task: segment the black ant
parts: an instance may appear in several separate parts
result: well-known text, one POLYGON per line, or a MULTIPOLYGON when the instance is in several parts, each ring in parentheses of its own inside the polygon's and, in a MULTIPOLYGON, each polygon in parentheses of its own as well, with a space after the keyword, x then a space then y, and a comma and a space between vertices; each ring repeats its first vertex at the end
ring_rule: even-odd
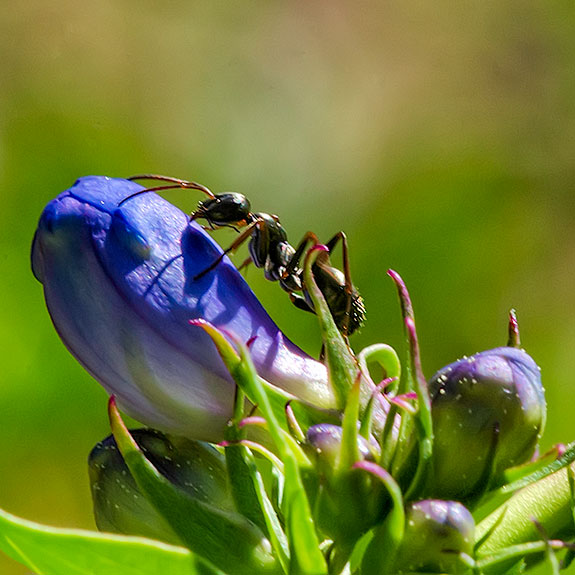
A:
MULTIPOLYGON (((320 243, 313 232, 306 233, 296 249, 288 242, 286 233, 277 216, 265 213, 252 212, 250 202, 244 195, 237 193, 214 194, 201 184, 164 176, 147 174, 132 177, 128 180, 150 179, 167 183, 162 185, 141 190, 122 200, 119 205, 140 194, 177 188, 195 189, 207 194, 208 200, 200 201, 197 209, 191 214, 190 220, 204 219, 211 229, 230 227, 236 230, 240 235, 211 265, 192 279, 199 279, 216 267, 227 253, 232 252, 249 239, 248 247, 250 255, 241 265, 240 270, 252 262, 256 267, 263 268, 266 279, 279 282, 280 286, 288 293, 293 304, 301 310, 315 313, 314 307, 303 280, 303 270, 299 263, 310 241, 315 245, 320 243)), ((339 232, 325 244, 330 253, 338 242, 342 241, 344 272, 333 267, 325 255, 320 254, 312 269, 317 284, 324 296, 338 329, 346 336, 350 335, 361 326, 365 318, 365 310, 363 299, 351 282, 348 255, 347 239, 343 232, 339 232)))

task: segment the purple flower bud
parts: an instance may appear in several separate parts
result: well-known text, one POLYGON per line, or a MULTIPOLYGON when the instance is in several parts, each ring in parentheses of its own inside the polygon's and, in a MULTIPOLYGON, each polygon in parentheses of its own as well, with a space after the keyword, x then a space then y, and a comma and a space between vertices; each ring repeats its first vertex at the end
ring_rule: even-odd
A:
MULTIPOLYGON (((311 426, 306 433, 306 444, 312 448, 317 458, 319 469, 324 472, 332 472, 337 466, 337 462, 340 454, 343 431, 342 427, 332 424, 323 423, 311 426)), ((359 454, 362 459, 371 461, 375 461, 375 453, 379 450, 379 446, 375 441, 370 444, 363 436, 358 436, 358 444, 359 454)))
POLYGON ((409 505, 406 511, 406 521, 404 538, 397 557, 395 565, 398 572, 444 573, 457 573, 462 572, 460 554, 473 555, 475 524, 470 512, 460 502, 435 500, 422 500, 409 505))
POLYGON ((429 384, 431 397, 434 434, 434 476, 431 489, 432 496, 466 499, 483 492, 489 482, 507 468, 523 463, 532 457, 545 424, 546 408, 539 367, 525 351, 510 347, 500 347, 465 358, 447 366, 434 375, 429 384))
MULTIPOLYGON (((123 534, 144 536, 179 545, 181 541, 162 517, 140 491, 118 449, 113 435, 94 446, 89 458, 89 471, 96 523, 99 530, 123 534)), ((174 436, 169 436, 153 429, 137 429, 130 432, 149 460, 164 477, 191 496, 219 508, 232 511, 234 507, 228 485, 224 456, 209 444, 174 436)))
POLYGON ((226 258, 212 271, 197 279, 193 278, 220 257, 222 250, 196 222, 190 223, 183 212, 153 193, 142 194, 118 206, 122 200, 144 188, 127 180, 93 176, 79 179, 73 186, 47 205, 41 217, 32 250, 32 263, 35 276, 43 283, 47 306, 58 333, 74 356, 109 392, 115 394, 125 411, 148 426, 198 439, 221 440, 226 421, 231 416, 234 392, 233 382, 208 335, 201 329, 188 325, 191 319, 201 318, 247 342, 252 338, 251 353, 259 374, 273 384, 321 407, 333 407, 335 403, 324 366, 308 356, 285 337, 267 314, 230 260, 226 258))

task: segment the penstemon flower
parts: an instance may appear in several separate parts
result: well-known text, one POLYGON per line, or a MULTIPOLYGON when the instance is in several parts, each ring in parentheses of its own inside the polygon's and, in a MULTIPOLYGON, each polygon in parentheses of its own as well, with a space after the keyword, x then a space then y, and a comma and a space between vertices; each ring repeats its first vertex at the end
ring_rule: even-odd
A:
POLYGON ((231 414, 234 394, 232 380, 207 335, 189 326, 190 319, 202 318, 246 341, 253 339, 251 352, 259 373, 275 386, 321 407, 335 406, 324 366, 305 354, 284 336, 265 311, 232 263, 226 257, 210 275, 193 282, 189 279, 210 265, 221 253, 221 249, 202 228, 174 206, 155 194, 143 194, 119 206, 120 202, 143 187, 129 181, 99 177, 85 177, 47 205, 40 219, 32 250, 33 272, 43 285, 47 305, 56 328, 67 347, 89 372, 111 393, 115 394, 123 408, 137 419, 153 427, 199 439, 216 440, 222 438, 225 425, 231 414))
POLYGON ((45 207, 34 240, 32 262, 56 329, 72 353, 112 395, 108 406, 112 435, 96 445, 89 462, 95 517, 102 534, 37 526, 0 510, 0 548, 38 573, 170 575, 386 575, 426 573, 481 575, 522 573, 544 560, 553 575, 575 558, 575 446, 559 446, 540 457, 535 456, 545 423, 546 407, 539 367, 520 346, 515 313, 510 316, 509 345, 482 352, 448 365, 427 381, 423 374, 412 303, 405 284, 397 272, 388 272, 398 288, 407 345, 405 362, 388 345, 374 344, 356 355, 340 332, 314 276, 314 263, 329 261, 326 246, 312 246, 305 255, 301 280, 320 325, 325 353, 321 362, 310 357, 285 338, 266 313, 229 259, 212 266, 223 250, 181 211, 151 192, 123 201, 144 188, 127 180, 85 177, 45 207), (118 405, 152 429, 127 430, 118 405), (373 382, 369 366, 379 365, 385 379, 373 382))

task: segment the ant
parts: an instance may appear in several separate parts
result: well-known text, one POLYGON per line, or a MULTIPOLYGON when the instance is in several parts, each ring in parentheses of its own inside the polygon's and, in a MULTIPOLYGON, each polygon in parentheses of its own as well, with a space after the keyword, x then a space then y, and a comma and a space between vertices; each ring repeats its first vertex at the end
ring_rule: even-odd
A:
MULTIPOLYGON (((307 232, 295 249, 288 241, 287 234, 280 222, 278 216, 260 212, 252 212, 250 202, 244 195, 237 193, 214 194, 206 187, 197 183, 165 176, 147 174, 130 177, 131 181, 145 179, 166 182, 161 185, 141 190, 123 199, 119 205, 143 193, 179 188, 200 190, 209 198, 199 202, 198 208, 191 214, 190 221, 204 219, 212 230, 229 226, 241 235, 209 266, 192 279, 197 280, 213 270, 227 254, 234 251, 249 239, 248 248, 250 255, 240 266, 240 270, 253 262, 256 267, 264 269, 265 278, 271 281, 277 281, 295 306, 302 310, 315 313, 314 306, 303 280, 303 270, 300 263, 310 241, 314 246, 320 243, 314 232, 307 232)), ((352 283, 349 265, 347 239, 344 232, 339 232, 325 244, 330 253, 341 240, 343 254, 344 272, 333 267, 325 255, 320 255, 312 267, 315 280, 327 303, 337 327, 344 336, 349 336, 361 326, 365 318, 365 310, 363 299, 352 283)))

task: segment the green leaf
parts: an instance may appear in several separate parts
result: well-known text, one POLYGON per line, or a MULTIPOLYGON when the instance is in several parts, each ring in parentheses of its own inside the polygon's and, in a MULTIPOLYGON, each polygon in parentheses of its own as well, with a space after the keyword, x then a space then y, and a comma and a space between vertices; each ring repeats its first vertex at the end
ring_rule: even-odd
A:
MULTIPOLYGON (((502 505, 512 494, 522 489, 538 482, 567 467, 575 461, 575 442, 568 444, 561 457, 548 459, 548 454, 546 454, 539 460, 525 465, 520 468, 514 468, 514 470, 521 470, 524 466, 528 474, 518 474, 519 478, 489 493, 481 502, 481 506, 474 513, 474 517, 477 523, 481 521, 498 507, 502 505)), ((548 453, 552 455, 553 449, 548 453)))
POLYGON ((512 548, 522 549, 525 545, 533 547, 534 543, 556 544, 555 537, 561 537, 567 540, 572 539, 575 534, 575 528, 573 524, 572 501, 571 488, 568 469, 564 468, 529 485, 518 491, 502 506, 480 522, 476 528, 476 558, 486 564, 494 562, 494 558, 504 557, 498 561, 506 561, 505 554, 512 548), (541 528, 551 540, 541 542, 541 528))
POLYGON ((156 575, 160 573, 168 573, 172 575, 217 575, 222 573, 186 549, 143 538, 99 533, 74 529, 65 529, 47 526, 19 518, 0 509, 0 549, 17 561, 21 562, 38 575, 156 575))
POLYGON ((110 401, 109 410, 111 427, 119 449, 132 475, 141 491, 163 516, 186 546, 218 567, 231 575, 250 575, 278 572, 279 566, 270 552, 269 543, 257 527, 241 515, 217 508, 191 496, 168 481, 145 456, 129 433, 120 417, 113 396, 110 401))

